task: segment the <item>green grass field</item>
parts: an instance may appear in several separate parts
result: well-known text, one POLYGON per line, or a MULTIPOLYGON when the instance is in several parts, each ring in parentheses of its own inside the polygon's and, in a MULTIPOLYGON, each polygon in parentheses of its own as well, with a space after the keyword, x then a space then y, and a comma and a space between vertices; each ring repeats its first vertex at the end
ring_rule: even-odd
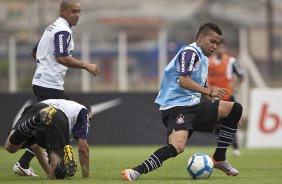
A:
MULTIPOLYGON (((192 180, 186 171, 186 163, 188 159, 192 154, 201 152, 211 155, 213 152, 214 148, 210 147, 187 147, 184 153, 175 158, 166 161, 161 168, 148 174, 140 176, 142 177, 134 183, 140 183, 153 184, 158 183, 167 184, 165 183, 182 184, 190 183, 197 184, 270 184, 278 184, 282 183, 282 149, 242 149, 242 156, 238 157, 234 157, 229 150, 228 154, 228 159, 232 164, 236 168, 240 171, 240 175, 235 177, 231 176, 227 176, 222 172, 218 170, 214 170, 210 178, 206 180, 192 180)), ((23 152, 22 150, 15 154, 10 154, 1 147, 0 150, 0 183, 7 184, 18 183, 33 184, 38 183, 42 184, 49 183, 75 183, 79 184, 90 183, 108 183, 110 184, 125 183, 121 178, 121 170, 125 168, 130 168, 140 163, 158 148, 160 146, 96 146, 91 147, 90 172, 90 178, 86 179, 81 179, 81 172, 79 166, 76 175, 69 180, 65 180, 49 181, 40 167, 35 158, 32 162, 32 166, 39 176, 40 177, 22 177, 17 175, 12 172, 12 168, 23 152)), ((75 156, 77 157, 77 150, 75 150, 75 156)))

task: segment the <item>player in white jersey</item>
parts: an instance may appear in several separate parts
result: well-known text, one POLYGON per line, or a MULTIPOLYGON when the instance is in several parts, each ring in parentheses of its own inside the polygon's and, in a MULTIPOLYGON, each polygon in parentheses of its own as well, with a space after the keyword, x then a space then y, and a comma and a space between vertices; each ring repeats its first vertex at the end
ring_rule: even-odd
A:
POLYGON ((99 67, 97 65, 84 62, 72 57, 72 53, 74 48, 74 45, 71 27, 76 25, 80 17, 81 8, 79 3, 75 0, 62 0, 60 8, 60 15, 57 20, 47 27, 43 35, 38 43, 33 50, 32 55, 36 60, 37 66, 32 82, 34 93, 39 101, 51 98, 65 98, 64 89, 64 79, 68 68, 73 68, 84 69, 93 74, 98 75, 100 71, 99 67))
POLYGON ((35 104, 25 109, 20 118, 6 140, 5 149, 11 153, 14 153, 20 149, 31 145, 35 152, 39 162, 50 179, 60 179, 73 176, 76 171, 76 161, 73 154, 72 147, 70 144, 70 137, 72 137, 78 141, 79 160, 80 162, 82 173, 82 177, 89 177, 89 149, 87 141, 88 127, 90 126, 91 108, 90 106, 82 105, 73 101, 61 99, 50 99, 35 104), (49 157, 49 165, 40 147, 44 148, 47 150, 49 157))
MULTIPOLYGON (((73 68, 84 69, 96 76, 101 71, 97 65, 84 62, 72 57, 72 52, 74 48, 74 45, 71 27, 76 25, 80 17, 81 7, 77 0, 62 0, 60 6, 60 14, 56 21, 47 27, 43 35, 32 51, 32 55, 38 64, 33 78, 32 85, 33 91, 36 97, 37 101, 40 101, 48 99, 66 99, 68 98, 64 91, 64 78, 68 68, 73 68)), ((34 155, 31 149, 27 147, 27 150, 14 166, 13 171, 19 175, 28 176, 36 176, 29 164, 34 155)))
POLYGON ((175 157, 183 152, 187 142, 193 131, 208 132, 212 133, 217 121, 221 122, 221 128, 216 150, 213 155, 214 167, 221 170, 226 174, 235 176, 239 174, 238 170, 232 167, 226 159, 226 149, 232 141, 233 137, 237 130, 238 123, 242 113, 242 106, 238 103, 212 99, 214 98, 221 99, 228 91, 223 88, 208 88, 207 83, 208 65, 208 61, 206 56, 210 56, 216 49, 222 38, 222 33, 219 27, 212 23, 206 23, 200 27, 196 37, 196 42, 183 47, 170 62, 165 69, 159 93, 155 101, 160 107, 163 123, 167 129, 167 144, 157 150, 143 162, 135 167, 123 170, 122 175, 124 179, 129 181, 136 180, 142 175, 150 172, 160 167, 165 160, 175 157), (202 95, 208 100, 200 102, 202 95))

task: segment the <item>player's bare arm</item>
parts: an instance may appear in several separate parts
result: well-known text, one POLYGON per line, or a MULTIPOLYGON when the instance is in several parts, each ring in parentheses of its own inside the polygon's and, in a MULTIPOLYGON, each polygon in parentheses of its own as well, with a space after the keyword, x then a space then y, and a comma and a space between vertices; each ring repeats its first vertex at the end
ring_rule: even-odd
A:
POLYGON ((226 89, 222 88, 212 88, 212 89, 204 87, 200 85, 191 79, 190 79, 189 75, 184 75, 186 76, 180 76, 179 78, 179 82, 180 86, 186 89, 200 93, 204 95, 209 96, 212 98, 219 98, 221 99, 224 95, 228 93, 226 89))
POLYGON ((219 98, 219 99, 223 98, 224 95, 228 94, 228 91, 224 88, 220 88, 216 87, 214 88, 213 88, 210 94, 210 97, 213 99, 219 98))
POLYGON ((181 87, 186 89, 200 93, 207 95, 209 95, 211 91, 211 89, 206 88, 200 85, 191 79, 190 79, 189 75, 184 75, 186 76, 179 76, 179 83, 181 87))
POLYGON ((72 68, 84 69, 88 71, 90 73, 94 74, 95 76, 99 74, 100 73, 100 69, 97 65, 93 64, 90 64, 79 60, 74 58, 75 57, 70 56, 66 56, 64 57, 58 57, 56 58, 57 62, 67 67, 72 68))
POLYGON ((49 179, 56 179, 55 175, 55 171, 57 166, 61 159, 61 158, 58 154, 53 151, 52 150, 49 156, 50 160, 50 166, 49 173, 48 175, 49 179))
POLYGON ((32 147, 32 149, 34 153, 38 160, 38 161, 42 168, 45 172, 48 176, 49 175, 50 167, 47 160, 44 152, 40 146, 36 144, 35 143, 32 147))
POLYGON ((89 147, 87 142, 86 139, 78 139, 78 147, 79 159, 82 172, 82 177, 84 178, 89 177, 89 147))

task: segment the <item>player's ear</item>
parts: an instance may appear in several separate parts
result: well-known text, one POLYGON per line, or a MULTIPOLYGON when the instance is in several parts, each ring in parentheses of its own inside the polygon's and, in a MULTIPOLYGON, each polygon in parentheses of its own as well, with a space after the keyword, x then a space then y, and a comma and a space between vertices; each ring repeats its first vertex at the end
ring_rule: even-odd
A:
POLYGON ((201 42, 204 40, 205 36, 203 33, 199 33, 198 41, 201 42))
POLYGON ((94 118, 94 112, 92 112, 88 114, 89 118, 89 127, 92 123, 94 118))

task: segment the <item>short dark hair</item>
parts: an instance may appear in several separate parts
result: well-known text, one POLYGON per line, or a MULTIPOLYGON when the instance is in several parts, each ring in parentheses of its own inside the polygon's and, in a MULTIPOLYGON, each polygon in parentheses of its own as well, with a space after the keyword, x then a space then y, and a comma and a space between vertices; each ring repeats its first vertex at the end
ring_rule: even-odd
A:
POLYGON ((220 35, 222 35, 222 31, 221 30, 216 24, 212 23, 207 23, 203 24, 199 29, 196 37, 197 40, 198 38, 201 33, 205 35, 207 35, 209 32, 210 31, 212 30, 213 31, 220 35))
POLYGON ((70 3, 79 3, 78 0, 62 0, 60 5, 60 9, 66 9, 70 3))

